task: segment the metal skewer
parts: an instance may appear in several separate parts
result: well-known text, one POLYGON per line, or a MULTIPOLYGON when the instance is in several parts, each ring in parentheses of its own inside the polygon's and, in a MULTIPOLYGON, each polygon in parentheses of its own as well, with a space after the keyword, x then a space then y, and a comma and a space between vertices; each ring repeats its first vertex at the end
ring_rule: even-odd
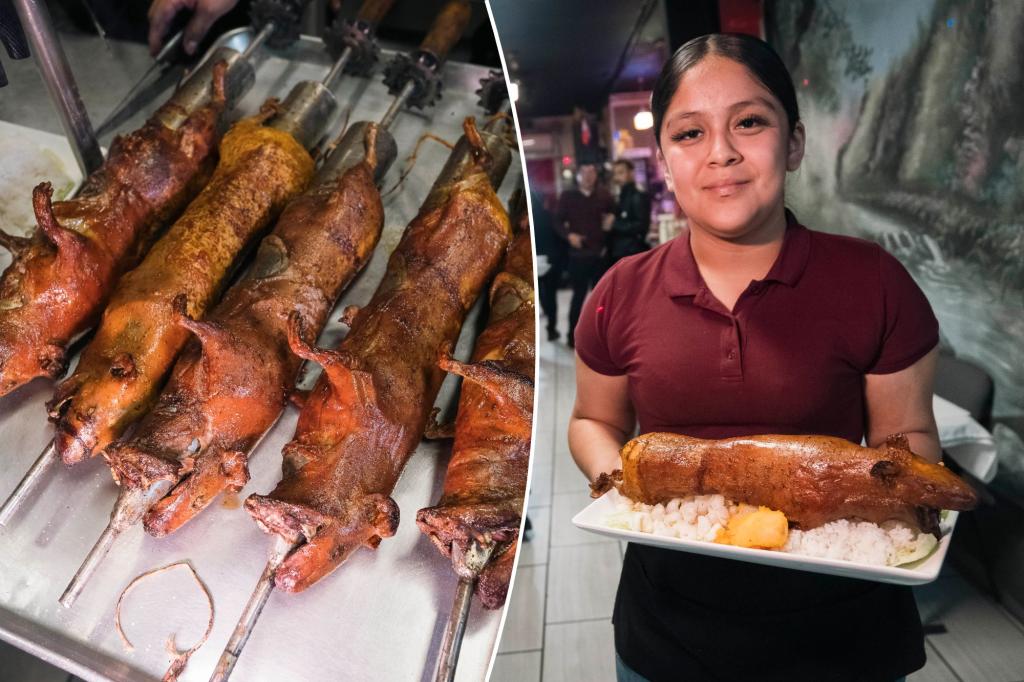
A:
POLYGON ((273 580, 277 569, 289 554, 300 544, 278 536, 272 548, 270 557, 259 580, 244 609, 228 643, 223 652, 211 677, 209 682, 222 682, 229 678, 256 623, 274 588, 273 580))
POLYGON ((247 60, 251 58, 254 53, 271 37, 276 29, 276 25, 274 21, 269 21, 264 25, 245 48, 242 54, 242 58, 247 60))
POLYGON ((346 47, 339 58, 336 60, 331 69, 322 81, 322 84, 330 90, 337 79, 341 74, 355 52, 351 47, 346 47))
MULTIPOLYGON (((137 487, 123 486, 120 491, 108 524, 72 578, 58 602, 66 608, 70 608, 122 533, 139 522, 148 511, 172 489, 177 482, 165 479, 154 482, 147 491, 137 487)), ((259 446, 278 420, 276 419, 253 445, 247 455, 251 455, 259 446)))
POLYGON ((410 81, 405 84, 397 97, 391 103, 379 123, 382 128, 389 129, 400 111, 405 105, 416 88, 416 84, 410 81))
POLYGON ((174 34, 160 50, 156 56, 154 61, 142 76, 100 124, 96 130, 96 135, 101 136, 117 125, 122 121, 122 114, 132 105, 136 103, 136 99, 139 95, 150 83, 152 76, 159 71, 169 68, 172 62, 172 55, 178 50, 183 38, 183 30, 174 34))
POLYGON ((332 88, 339 75, 346 70, 352 74, 367 75, 378 58, 378 49, 374 36, 377 27, 394 4, 394 0, 364 0, 354 20, 336 19, 334 23, 324 31, 323 39, 330 54, 335 57, 335 61, 329 73, 322 81, 325 87, 332 88))
POLYGON ((140 521, 146 511, 169 491, 173 484, 171 480, 159 480, 146 489, 123 486, 111 515, 111 520, 75 574, 58 601, 63 607, 70 608, 77 599, 87 582, 97 569, 121 533, 140 521))
POLYGON ((6 525, 20 507, 32 494, 42 481, 45 474, 58 459, 55 444, 52 439, 49 444, 45 447, 29 470, 19 483, 0 509, 0 527, 6 525))
POLYGON ((467 624, 473 594, 479 575, 487 564, 495 547, 494 542, 486 541, 482 546, 475 539, 464 554, 456 542, 451 545, 453 567, 459 576, 451 613, 442 640, 434 682, 451 682, 454 678, 462 642, 467 624))

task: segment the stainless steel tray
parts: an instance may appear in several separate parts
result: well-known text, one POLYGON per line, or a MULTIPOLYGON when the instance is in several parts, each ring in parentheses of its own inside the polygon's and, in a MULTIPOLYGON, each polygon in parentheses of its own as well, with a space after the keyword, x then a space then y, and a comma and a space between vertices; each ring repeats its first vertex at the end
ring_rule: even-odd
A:
MULTIPOLYGON (((139 573, 182 559, 190 561, 213 595, 217 619, 207 644, 194 655, 181 680, 207 680, 266 561, 270 540, 237 504, 249 493, 270 491, 280 478, 280 450, 293 433, 297 412, 290 406, 251 459, 252 479, 237 499, 219 501, 174 535, 157 541, 137 527, 123 536, 72 610, 60 608, 56 599, 107 522, 117 491, 102 460, 52 472, 36 497, 0 533, 0 637, 87 680, 159 680, 170 660, 163 643, 177 629, 179 648, 189 647, 206 625, 206 613, 193 587, 176 571, 141 584, 126 602, 121 621, 137 649, 126 652, 113 626, 114 603, 122 589, 139 573)), ((415 511, 438 500, 449 450, 446 444, 422 442, 394 492, 403 517, 396 536, 385 540, 377 551, 359 550, 340 570, 299 595, 273 594, 236 668, 234 678, 241 681, 430 680, 456 583, 449 564, 416 528, 415 511)), ((447 158, 448 150, 429 141, 422 146, 416 165, 400 190, 385 199, 386 221, 383 237, 369 266, 345 293, 319 343, 330 347, 340 339, 342 327, 336 322, 342 306, 367 303, 383 272, 389 255, 447 158)), ((6 497, 53 435, 43 407, 53 387, 39 380, 0 401, 0 496, 6 497)), ((482 117, 474 92, 487 69, 451 61, 444 68, 444 97, 433 110, 401 113, 392 130, 399 147, 399 158, 385 180, 386 190, 395 185, 404 159, 426 130, 455 142, 466 114, 482 117)), ((296 81, 323 78, 331 62, 318 39, 304 37, 285 52, 268 52, 258 67, 256 82, 232 116, 254 114, 267 96, 284 97, 296 81)), ((501 614, 473 605, 457 675, 458 680, 483 680, 496 641, 501 614)), ((370 80, 346 76, 335 89, 342 111, 328 129, 338 133, 346 109, 350 121, 378 119, 390 102, 378 68, 370 80)), ((479 304, 467 321, 455 353, 468 358, 479 314, 479 304)), ((523 174, 517 156, 498 194, 506 201, 523 174)), ((456 395, 456 382, 449 376, 436 404, 451 413, 456 395)), ((245 30, 225 36, 233 47, 243 46, 251 35, 245 30)), ((150 111, 140 111, 123 129, 136 128, 150 111)))

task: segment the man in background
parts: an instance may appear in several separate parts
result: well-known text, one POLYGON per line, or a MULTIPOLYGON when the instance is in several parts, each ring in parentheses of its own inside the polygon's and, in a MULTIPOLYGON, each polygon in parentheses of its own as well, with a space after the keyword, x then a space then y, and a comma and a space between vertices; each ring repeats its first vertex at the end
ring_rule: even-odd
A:
POLYGON ((608 237, 607 268, 622 258, 648 250, 650 246, 647 241, 651 220, 651 202, 648 194, 637 187, 635 181, 635 169, 633 163, 625 158, 614 162, 612 181, 619 189, 616 211, 608 237))
POLYGON ((560 198, 555 216, 555 228, 569 243, 567 267, 572 293, 569 316, 568 346, 574 347, 574 332, 586 295, 601 274, 605 248, 605 232, 610 229, 614 216, 615 206, 611 195, 597 183, 598 177, 597 168, 592 164, 583 164, 577 172, 577 188, 564 191, 560 198))
POLYGON ((560 283, 566 258, 567 244, 563 237, 555 232, 550 213, 547 208, 545 197, 531 188, 530 197, 533 219, 533 225, 537 255, 538 296, 543 314, 546 318, 547 341, 555 341, 560 337, 557 328, 557 290, 560 283))

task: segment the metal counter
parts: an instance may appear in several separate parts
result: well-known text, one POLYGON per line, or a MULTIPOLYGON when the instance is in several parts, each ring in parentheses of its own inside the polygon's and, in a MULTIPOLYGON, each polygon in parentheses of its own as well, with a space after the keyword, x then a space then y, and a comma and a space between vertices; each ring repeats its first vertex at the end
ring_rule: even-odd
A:
MULTIPOLYGON (((122 589, 139 573, 187 558, 213 594, 216 618, 209 641, 192 658, 181 681, 207 680, 265 563, 271 542, 239 505, 249 493, 270 491, 280 478, 280 450, 293 433, 298 411, 290 406, 251 459, 252 479, 240 495, 221 499, 177 533, 157 541, 137 527, 123 536, 73 608, 67 611, 56 603, 62 590, 106 524, 117 493, 108 469, 100 459, 52 472, 38 493, 0 532, 0 637, 87 680, 158 680, 171 660, 163 642, 177 630, 179 648, 189 647, 206 626, 205 603, 181 570, 143 582, 126 601, 121 620, 136 649, 126 651, 114 629, 114 604, 122 589)), ((397 534, 374 551, 362 549, 334 573, 300 595, 274 592, 239 662, 233 678, 240 681, 429 680, 457 582, 449 564, 415 526, 415 511, 436 501, 440 495, 449 445, 424 441, 414 454, 393 495, 403 516, 397 534)), ((382 239, 368 267, 344 294, 319 342, 331 348, 342 336, 339 313, 345 305, 367 303, 383 273, 389 255, 447 158, 448 150, 429 140, 422 145, 416 166, 399 191, 385 198, 386 221, 382 239)), ((0 497, 6 497, 53 435, 44 407, 54 385, 39 380, 0 400, 0 497)), ((485 68, 452 62, 445 67, 444 97, 436 107, 421 113, 402 112, 392 129, 400 157, 385 179, 385 191, 394 186, 406 157, 425 131, 456 141, 465 115, 483 116, 474 93, 485 68)), ((258 68, 256 84, 232 114, 232 118, 255 113, 266 96, 284 97, 296 81, 323 78, 331 62, 318 40, 305 38, 285 52, 268 54, 258 68)), ((104 100, 108 110, 133 83, 125 74, 144 70, 142 46, 124 46, 107 53, 97 38, 93 43, 83 94, 87 104, 97 101, 89 90, 108 73, 104 100), (120 52, 140 61, 128 67, 114 57, 120 52)), ((379 66, 370 80, 346 76, 336 88, 340 112, 329 128, 335 136, 344 120, 377 120, 391 100, 381 82, 379 66)), ((473 605, 456 679, 483 680, 497 635, 501 614, 473 605)), ((36 105, 21 100, 15 107, 6 98, 27 92, 26 87, 0 90, 0 117, 33 126, 35 107, 49 107, 41 90, 36 105)), ((480 315, 477 304, 456 347, 457 358, 468 359, 480 315)), ((523 176, 518 156, 498 193, 505 201, 523 176)), ((449 376, 436 403, 451 415, 457 386, 449 376)), ((76 72, 83 70, 76 58, 89 53, 78 37, 68 49, 76 72)), ((137 128, 150 111, 140 112, 121 129, 137 128)), ((307 385, 319 371, 307 371, 307 385)), ((0 269, 10 261, 3 253, 0 269)), ((39 126, 54 129, 49 120, 39 126)))

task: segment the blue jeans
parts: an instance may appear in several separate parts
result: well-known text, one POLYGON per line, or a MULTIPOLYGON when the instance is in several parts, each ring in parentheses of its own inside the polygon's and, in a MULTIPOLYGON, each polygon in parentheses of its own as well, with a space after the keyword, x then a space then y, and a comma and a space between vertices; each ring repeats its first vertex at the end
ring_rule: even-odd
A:
MULTIPOLYGON (((620 657, 616 653, 616 678, 617 682, 649 682, 649 680, 632 669, 625 664, 620 657)), ((893 681, 896 682, 906 682, 906 676, 893 681)))

